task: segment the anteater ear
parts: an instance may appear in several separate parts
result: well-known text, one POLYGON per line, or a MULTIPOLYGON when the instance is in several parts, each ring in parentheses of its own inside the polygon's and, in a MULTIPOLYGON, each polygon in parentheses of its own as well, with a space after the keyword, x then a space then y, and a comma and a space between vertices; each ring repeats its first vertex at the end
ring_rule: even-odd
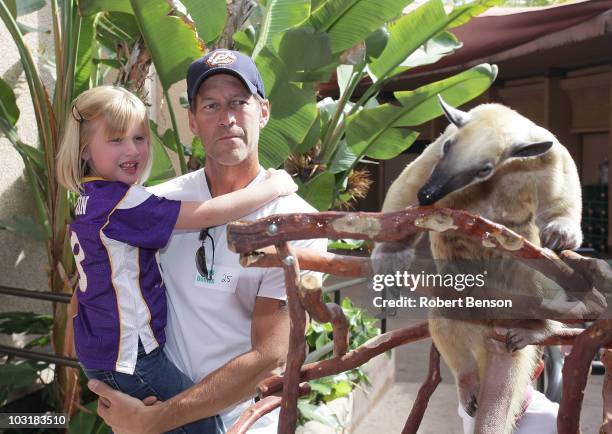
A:
POLYGON ((511 152, 511 157, 521 158, 522 157, 532 157, 541 155, 545 153, 552 147, 553 143, 552 141, 543 141, 545 142, 540 142, 525 144, 515 145, 511 152))
POLYGON ((448 121, 452 123, 459 128, 465 125, 470 119, 470 115, 466 112, 460 110, 451 106, 445 102, 438 93, 438 99, 441 107, 448 121))

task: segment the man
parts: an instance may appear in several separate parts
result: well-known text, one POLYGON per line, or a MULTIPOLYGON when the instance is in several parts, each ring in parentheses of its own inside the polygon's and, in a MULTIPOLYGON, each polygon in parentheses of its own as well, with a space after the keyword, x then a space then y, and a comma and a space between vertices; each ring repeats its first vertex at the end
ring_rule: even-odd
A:
MULTIPOLYGON (((106 387, 103 383, 92 381, 88 387, 101 396, 98 412, 116 432, 162 432, 211 415, 221 414, 227 429, 231 426, 252 401, 256 386, 260 381, 278 371, 285 361, 288 345, 289 323, 282 269, 240 268, 238 256, 227 249, 225 225, 200 232, 176 231, 168 245, 160 254, 160 263, 168 294, 168 319, 165 350, 171 361, 197 384, 166 402, 148 407, 139 401, 106 387), (208 278, 209 269, 214 273, 208 278)), ((207 155, 204 169, 180 177, 150 189, 154 193, 171 199, 190 200, 204 200, 239 189, 261 180, 266 175, 258 160, 258 145, 259 133, 269 120, 269 103, 266 99, 261 77, 251 59, 235 51, 217 49, 191 64, 187 77, 188 96, 190 101, 189 124, 191 131, 200 137, 207 155)), ((247 217, 254 219, 277 213, 316 211, 295 194, 278 199, 247 217)), ((278 412, 261 419, 251 432, 263 433, 276 432, 278 412)), ((325 250, 325 240, 309 240, 295 244, 325 250)))

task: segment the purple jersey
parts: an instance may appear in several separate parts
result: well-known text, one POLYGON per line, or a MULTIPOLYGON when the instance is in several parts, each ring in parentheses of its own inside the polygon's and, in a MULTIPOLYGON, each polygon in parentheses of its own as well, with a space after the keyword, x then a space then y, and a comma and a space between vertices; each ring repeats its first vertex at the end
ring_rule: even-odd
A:
POLYGON ((132 374, 136 363, 138 341, 139 337, 147 353, 165 342, 166 308, 165 287, 161 278, 156 259, 157 250, 166 245, 174 228, 180 208, 180 201, 169 200, 152 195, 140 186, 129 186, 123 183, 107 181, 99 178, 87 178, 83 184, 83 190, 75 209, 75 219, 71 226, 71 243, 79 275, 78 302, 78 315, 74 318, 75 344, 79 360, 86 367, 92 369, 110 370, 132 374))

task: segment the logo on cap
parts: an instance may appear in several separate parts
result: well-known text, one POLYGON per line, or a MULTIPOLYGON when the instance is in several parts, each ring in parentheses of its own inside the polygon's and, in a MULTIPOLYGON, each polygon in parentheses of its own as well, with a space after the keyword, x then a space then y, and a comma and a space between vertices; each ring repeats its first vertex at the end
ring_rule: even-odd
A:
POLYGON ((230 51, 218 50, 211 54, 211 55, 206 61, 207 65, 211 67, 215 67, 233 64, 236 60, 236 56, 230 51))

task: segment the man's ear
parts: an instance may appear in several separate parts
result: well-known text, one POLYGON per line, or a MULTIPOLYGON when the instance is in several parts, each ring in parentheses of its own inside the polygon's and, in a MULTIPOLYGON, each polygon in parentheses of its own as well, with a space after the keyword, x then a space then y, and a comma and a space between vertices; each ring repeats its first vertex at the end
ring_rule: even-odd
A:
POLYGON ((525 157, 532 157, 541 155, 545 153, 552 147, 553 143, 552 141, 543 141, 534 143, 522 144, 514 146, 511 152, 510 156, 518 158, 525 157))
POLYGON ((268 99, 264 99, 260 104, 261 108, 260 124, 260 128, 264 128, 267 124, 269 120, 270 114, 270 103, 268 99))
POLYGON ((195 120, 195 116, 191 108, 190 109, 189 107, 188 112, 189 127, 192 133, 197 136, 199 134, 196 121, 195 120))

